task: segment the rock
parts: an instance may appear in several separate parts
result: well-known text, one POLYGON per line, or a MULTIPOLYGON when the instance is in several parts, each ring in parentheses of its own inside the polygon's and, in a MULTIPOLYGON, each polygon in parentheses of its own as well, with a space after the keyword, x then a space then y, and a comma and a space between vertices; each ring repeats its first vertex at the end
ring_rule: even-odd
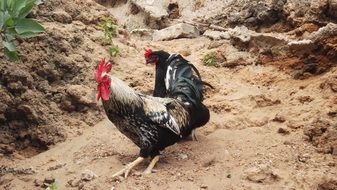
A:
POLYGON ((310 96, 301 96, 297 98, 299 102, 303 104, 307 102, 310 102, 314 100, 314 98, 310 96))
POLYGON ((43 182, 43 186, 46 187, 46 184, 51 184, 55 182, 55 178, 53 176, 49 176, 45 178, 43 182))
POLYGON ((309 52, 310 52, 316 48, 317 48, 317 45, 311 40, 305 39, 307 40, 294 41, 290 41, 287 45, 290 51, 296 52, 302 54, 309 52))
POLYGON ((90 181, 96 178, 97 176, 93 171, 89 170, 84 170, 81 174, 81 180, 86 181, 90 181))
POLYGON ((52 18, 56 21, 62 23, 64 23, 68 24, 72 22, 72 18, 67 12, 63 11, 56 11, 52 13, 52 18))
POLYGON ((178 156, 181 160, 187 159, 188 157, 188 155, 187 154, 179 153, 178 156))
POLYGON ((278 129, 278 133, 285 135, 290 134, 289 130, 287 128, 281 127, 278 129))
POLYGON ((239 10, 231 9, 230 7, 236 7, 230 5, 229 10, 225 10, 225 12, 228 12, 226 16, 227 16, 227 20, 228 24, 234 26, 241 25, 245 25, 251 27, 257 28, 263 26, 269 26, 279 21, 284 19, 285 17, 283 9, 287 1, 285 0, 275 0, 271 1, 246 1, 244 4, 243 1, 232 2, 241 8, 239 10))
POLYGON ((337 24, 332 23, 328 23, 326 26, 322 27, 317 31, 312 33, 309 38, 311 40, 316 43, 323 40, 337 35, 337 24))
POLYGON ((191 25, 184 23, 180 23, 166 28, 161 30, 158 30, 153 33, 153 40, 158 41, 165 40, 169 40, 179 38, 194 38, 199 36, 199 30, 195 27, 191 25))
POLYGON ((43 185, 43 181, 39 179, 35 179, 34 181, 34 185, 37 187, 42 187, 43 185))
POLYGON ((230 39, 230 34, 229 36, 228 32, 217 31, 213 30, 206 30, 203 35, 213 40, 226 39, 230 39))
POLYGON ((143 28, 145 29, 135 29, 130 32, 132 37, 133 37, 144 40, 150 40, 152 39, 153 31, 152 29, 147 29, 143 28))
POLYGON ((166 9, 165 3, 161 1, 149 0, 132 0, 131 3, 138 7, 144 14, 145 16, 145 24, 148 26, 153 29, 161 29, 166 27, 167 26, 168 18, 169 15, 166 9))
POLYGON ((257 166, 249 168, 250 169, 245 170, 246 179, 247 179, 250 181, 257 183, 272 183, 277 181, 280 180, 280 176, 274 171, 273 170, 271 166, 264 164, 262 164, 257 166))
POLYGON ((157 19, 161 19, 162 17, 166 17, 168 16, 168 12, 167 11, 163 5, 164 4, 160 1, 150 0, 131 0, 131 2, 137 6, 144 11, 144 12, 149 14, 149 16, 157 19))
POLYGON ((233 45, 242 49, 256 48, 260 50, 281 49, 285 47, 289 41, 288 36, 282 34, 264 33, 259 33, 248 29, 247 27, 243 26, 238 26, 236 27, 228 30, 228 33, 230 37, 231 41, 233 45))
POLYGON ((207 189, 209 187, 207 185, 203 184, 199 187, 202 189, 207 189))
POLYGON ((277 122, 278 122, 282 123, 286 121, 285 117, 281 115, 277 114, 276 114, 274 118, 273 117, 272 121, 277 122))
POLYGON ((305 163, 306 162, 311 158, 309 154, 305 153, 306 154, 298 155, 298 161, 305 163))

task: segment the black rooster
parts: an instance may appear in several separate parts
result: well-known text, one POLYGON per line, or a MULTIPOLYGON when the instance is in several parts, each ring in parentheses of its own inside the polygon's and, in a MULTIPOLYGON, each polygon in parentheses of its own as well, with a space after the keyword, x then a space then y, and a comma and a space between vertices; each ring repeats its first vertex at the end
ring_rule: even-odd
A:
POLYGON ((144 95, 136 92, 131 88, 119 79, 108 74, 112 68, 111 63, 107 62, 103 59, 99 64, 95 72, 95 79, 97 83, 97 100, 102 99, 102 103, 105 111, 109 119, 117 128, 121 132, 136 144, 140 149, 139 157, 134 161, 129 164, 123 169, 113 175, 114 176, 125 174, 125 178, 132 168, 137 165, 149 156, 153 158, 147 169, 143 173, 151 173, 152 169, 159 159, 159 151, 177 142, 183 138, 189 135, 194 128, 197 120, 195 112, 202 100, 202 88, 192 80, 183 77, 173 83, 171 94, 173 98, 162 98, 144 95))
MULTIPOLYGON (((193 64, 191 64, 179 54, 170 54, 162 50, 158 51, 152 51, 151 49, 147 49, 144 55, 147 64, 150 63, 156 66, 155 86, 153 96, 158 97, 169 97, 176 98, 175 95, 177 92, 177 85, 182 85, 189 82, 185 81, 186 82, 176 82, 188 79, 190 79, 187 81, 194 81, 192 85, 197 85, 196 89, 203 89, 203 85, 206 85, 212 88, 215 88, 207 82, 202 81, 201 77, 199 72, 193 64)), ((194 126, 195 129, 204 125, 209 121, 209 110, 202 102, 194 105, 193 117, 197 118, 199 119, 195 121, 194 126)), ((193 140, 196 140, 195 132, 193 129, 192 136, 193 140)), ((203 101, 203 95, 201 92, 201 98, 200 96, 201 102, 203 101)), ((189 94, 185 94, 186 96, 190 96, 189 94)), ((185 93, 184 90, 180 93, 185 93)), ((196 97, 191 97, 192 100, 196 97)))

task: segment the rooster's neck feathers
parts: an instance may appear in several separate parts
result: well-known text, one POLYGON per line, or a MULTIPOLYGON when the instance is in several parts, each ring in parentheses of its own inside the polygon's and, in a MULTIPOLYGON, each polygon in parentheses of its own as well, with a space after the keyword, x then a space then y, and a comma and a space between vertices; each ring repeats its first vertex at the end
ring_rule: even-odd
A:
POLYGON ((110 95, 110 100, 106 101, 103 101, 103 104, 107 104, 107 102, 109 102, 115 106, 122 107, 126 106, 124 105, 129 105, 134 109, 138 108, 142 106, 142 102, 141 99, 138 94, 134 90, 119 79, 113 76, 111 76, 110 95))

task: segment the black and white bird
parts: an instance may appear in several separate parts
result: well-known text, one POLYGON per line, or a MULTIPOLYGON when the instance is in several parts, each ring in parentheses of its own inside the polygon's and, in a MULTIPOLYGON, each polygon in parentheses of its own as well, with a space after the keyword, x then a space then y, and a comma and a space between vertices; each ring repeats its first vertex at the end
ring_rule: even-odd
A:
MULTIPOLYGON (((195 66, 178 54, 170 54, 167 52, 161 50, 157 51, 153 51, 149 49, 143 54, 147 64, 151 64, 155 65, 156 69, 155 80, 155 87, 153 92, 153 96, 158 97, 168 97, 177 98, 172 92, 176 91, 177 84, 181 85, 185 83, 177 83, 177 81, 181 81, 187 79, 194 82, 190 85, 196 85, 198 89, 203 89, 205 85, 214 88, 213 86, 206 82, 202 80, 199 72, 195 66)), ((198 109, 194 113, 196 118, 199 118, 195 125, 195 129, 202 126, 208 122, 210 117, 208 108, 202 103, 194 108, 198 109)), ((192 130, 192 139, 196 140, 195 130, 192 130)), ((185 93, 186 97, 191 95, 187 94, 182 89, 181 93, 185 93)), ((202 102, 204 98, 202 92, 200 98, 202 102)), ((183 87, 180 88, 183 89, 183 87)))
MULTIPOLYGON (((102 99, 102 103, 107 116, 111 122, 115 125, 117 129, 127 137, 140 148, 139 158, 129 164, 123 169, 115 173, 114 176, 125 174, 126 178, 131 169, 143 161, 146 157, 151 157, 152 161, 144 172, 145 174, 150 173, 159 159, 159 155, 160 151, 173 144, 190 135, 192 131, 196 127, 200 126, 199 121, 201 116, 200 107, 202 107, 202 87, 199 83, 188 78, 180 77, 173 82, 170 94, 171 97, 163 98, 144 95, 135 91, 119 79, 108 74, 112 67, 111 63, 107 62, 103 59, 99 64, 95 72, 95 79, 97 83, 97 100, 102 99)), ((203 117, 209 118, 209 112, 205 112, 203 117)))

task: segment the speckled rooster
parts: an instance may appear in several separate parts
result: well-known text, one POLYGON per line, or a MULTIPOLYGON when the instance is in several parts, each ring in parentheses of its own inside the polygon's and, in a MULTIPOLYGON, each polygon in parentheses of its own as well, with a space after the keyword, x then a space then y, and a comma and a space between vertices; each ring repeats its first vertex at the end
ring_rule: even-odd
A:
POLYGON ((117 128, 121 132, 136 144, 140 149, 139 157, 134 161, 130 163, 123 169, 114 174, 113 176, 123 175, 127 177, 131 169, 143 161, 147 157, 153 158, 144 173, 146 174, 151 173, 153 168, 159 159, 159 152, 168 146, 172 145, 181 139, 189 135, 196 125, 195 124, 198 120, 195 113, 198 109, 198 107, 202 100, 202 88, 191 80, 186 78, 182 78, 175 82, 175 86, 171 94, 176 98, 162 98, 149 96, 138 93, 131 88, 119 79, 108 74, 112 68, 111 63, 107 62, 103 59, 100 62, 95 72, 95 79, 97 83, 97 100, 102 99, 103 106, 109 119, 117 128))

